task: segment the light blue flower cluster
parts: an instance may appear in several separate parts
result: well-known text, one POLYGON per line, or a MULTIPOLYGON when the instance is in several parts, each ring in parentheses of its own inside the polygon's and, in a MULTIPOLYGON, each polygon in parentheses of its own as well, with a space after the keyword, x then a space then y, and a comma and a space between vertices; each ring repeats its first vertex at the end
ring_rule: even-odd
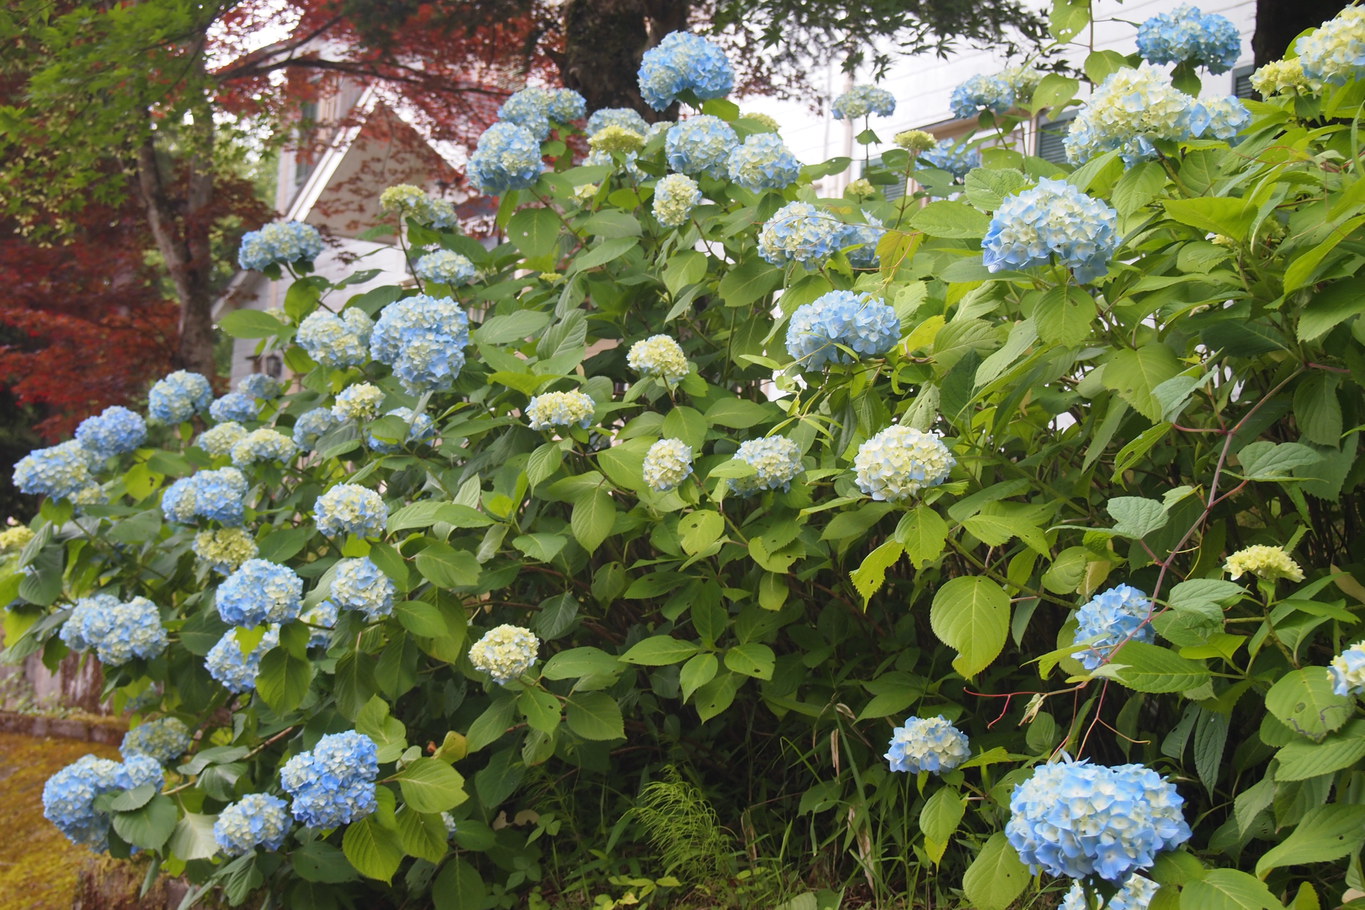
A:
POLYGON ((313 226, 297 221, 269 223, 256 231, 249 232, 243 236, 238 258, 240 268, 248 270, 262 270, 273 264, 311 262, 322 252, 323 244, 320 234, 313 226))
POLYGON ((950 173, 959 180, 965 178, 966 174, 981 164, 981 157, 978 149, 970 147, 965 142, 957 143, 947 139, 940 141, 931 149, 920 154, 919 161, 950 173))
POLYGON ((854 460, 857 484, 864 493, 879 501, 900 501, 916 495, 926 488, 943 484, 956 462, 947 448, 938 437, 907 426, 893 425, 870 438, 859 447, 854 460))
POLYGON ((312 627, 308 644, 309 648, 329 646, 331 639, 331 632, 334 628, 339 617, 338 605, 329 600, 324 600, 303 613, 300 617, 300 621, 312 627))
POLYGON ((864 357, 880 356, 890 350, 900 338, 899 319, 891 306, 865 293, 838 290, 828 292, 810 303, 800 306, 791 317, 786 338, 787 349, 804 370, 818 370, 832 363, 852 363, 856 358, 841 348, 849 348, 857 355, 864 357))
POLYGON ((690 368, 686 356, 678 342, 669 335, 658 334, 634 343, 629 350, 626 362, 630 368, 645 376, 658 378, 669 384, 674 384, 687 376, 690 368))
POLYGON ((890 117, 894 112, 897 105, 893 94, 885 89, 869 85, 856 85, 850 90, 839 96, 832 102, 832 111, 835 119, 847 119, 851 120, 871 114, 890 117))
POLYGON ((759 233, 758 244, 760 256, 769 263, 781 266, 793 261, 816 267, 821 265, 839 249, 845 234, 845 225, 810 203, 792 202, 777 210, 769 221, 765 223, 759 233))
POLYGON ((642 478, 648 487, 657 492, 666 492, 676 489, 693 471, 692 459, 693 455, 692 448, 676 438, 664 438, 653 443, 643 459, 642 468, 642 478))
POLYGON ((953 91, 950 102, 953 115, 960 118, 974 117, 983 110, 998 114, 1004 114, 1016 105, 1014 88, 1008 80, 999 76, 975 75, 958 85, 953 91))
POLYGON ((242 650, 235 629, 227 631, 205 656, 205 666, 210 676, 230 691, 239 694, 254 690, 261 661, 265 654, 279 644, 279 626, 269 626, 260 641, 248 653, 242 650))
POLYGON ((1195 135, 1192 116, 1197 105, 1196 99, 1174 88, 1161 72, 1144 63, 1136 68, 1123 68, 1109 75, 1095 92, 1073 121, 1063 142, 1069 162, 1080 164, 1110 149, 1117 149, 1128 164, 1156 156, 1155 141, 1183 141, 1195 135))
POLYGON ((1200 99, 1192 108, 1190 116, 1192 131, 1196 136, 1230 141, 1251 121, 1251 113, 1242 100, 1234 96, 1200 99))
MULTIPOLYGON (((427 442, 435 437, 436 433, 435 425, 431 417, 424 413, 416 414, 408 407, 400 407, 389 411, 385 416, 397 416, 407 423, 408 429, 405 439, 406 444, 427 442)), ((385 454, 397 453, 403 449, 402 445, 384 441, 379 439, 371 433, 366 433, 366 444, 373 451, 385 454)))
POLYGON ((1204 67, 1214 74, 1226 72, 1235 64, 1240 52, 1240 36, 1236 26, 1223 15, 1205 13, 1189 4, 1183 4, 1174 10, 1153 16, 1140 24, 1137 35, 1137 48, 1142 59, 1152 64, 1181 63, 1204 67))
POLYGON ((649 131, 649 125, 638 112, 630 108, 605 108, 595 111, 588 119, 585 133, 591 137, 609 126, 617 126, 644 136, 649 131))
POLYGON ((717 117, 709 115, 702 115, 682 121, 669 130, 665 139, 665 153, 670 169, 694 177, 707 176, 719 179, 726 175, 727 163, 732 153, 739 145, 738 136, 729 124, 717 117))
POLYGON ((322 736, 312 750, 293 755, 283 766, 280 774, 282 786, 293 797, 292 812, 297 820, 311 828, 333 828, 367 817, 377 809, 374 781, 378 776, 377 746, 369 737, 354 730, 322 736))
POLYGON ((100 662, 109 667, 120 666, 135 658, 149 659, 162 653, 169 643, 157 606, 145 597, 135 597, 124 603, 110 595, 102 594, 78 600, 59 633, 63 641, 74 650, 94 650, 100 662))
POLYGON ((1329 669, 1334 691, 1337 695, 1346 696, 1365 694, 1365 640, 1350 646, 1332 660, 1329 669))
POLYGON ((473 669, 487 674, 496 682, 503 685, 525 673, 536 662, 540 640, 529 630, 515 625, 503 624, 487 632, 470 648, 468 655, 473 669))
POLYGON ((136 754, 145 755, 164 765, 184 754, 189 748, 192 742, 191 732, 184 722, 172 715, 143 722, 128 731, 121 743, 120 751, 126 760, 136 754))
POLYGON ((485 193, 500 194, 533 186, 545 168, 538 139, 531 131, 508 122, 496 122, 480 136, 475 152, 468 161, 467 172, 470 180, 485 193))
POLYGON ((468 258, 458 253, 446 250, 439 250, 427 254, 418 259, 414 267, 415 274, 421 279, 454 287, 463 285, 473 280, 476 274, 475 266, 468 258))
POLYGON ((1041 869, 1058 876, 1085 878, 1096 875, 1116 884, 1125 880, 1132 872, 1152 866, 1158 852, 1183 844, 1192 834, 1181 813, 1183 800, 1174 787, 1145 765, 1129 764, 1103 768, 1083 762, 1062 761, 1037 767, 1031 777, 1013 788, 1005 834, 1022 859, 1035 873, 1041 869))
POLYGON ((261 372, 254 372, 246 375, 237 383, 236 391, 240 393, 257 399, 268 400, 279 396, 283 391, 284 385, 280 380, 261 372))
POLYGON ((240 467, 267 462, 288 463, 297 453, 297 448, 291 438, 272 428, 266 427, 253 430, 232 446, 231 457, 234 464, 240 467))
POLYGON ((83 844, 97 851, 107 850, 111 819, 109 814, 94 807, 96 798, 106 793, 129 790, 145 784, 154 784, 159 790, 165 782, 161 766, 153 759, 145 755, 135 754, 121 764, 92 755, 86 755, 59 771, 46 781, 42 797, 44 816, 74 843, 83 844))
POLYGON ((702 201, 702 194, 696 181, 690 177, 682 174, 669 174, 658 181, 655 187, 653 202, 653 213, 659 222, 666 227, 679 227, 687 222, 694 207, 702 201))
POLYGON ((368 358, 368 349, 373 323, 365 312, 356 307, 347 307, 339 315, 320 309, 309 314, 300 324, 295 339, 314 361, 324 366, 338 368, 364 365, 368 358))
POLYGON ((253 396, 235 391, 228 393, 212 402, 209 408, 209 413, 213 420, 220 422, 248 422, 256 419, 260 410, 260 405, 253 396))
POLYGON ((290 828, 290 820, 285 801, 272 795, 260 793, 246 795, 225 807, 219 814, 213 828, 214 837, 224 855, 231 857, 245 855, 259 846, 273 852, 281 846, 290 828))
POLYGON ((236 467, 226 467, 222 469, 203 471, 174 482, 162 493, 162 511, 167 521, 184 524, 191 523, 197 518, 216 521, 229 527, 242 524, 245 513, 245 500, 248 490, 247 479, 236 467))
POLYGON ((1005 198, 995 212, 983 241, 983 261, 991 272, 1049 264, 1054 256, 1065 266, 1074 270, 1077 280, 1084 283, 1103 276, 1118 245, 1117 212, 1101 200, 1092 198, 1063 180, 1042 178, 1035 187, 1005 198))
POLYGON ((299 416, 294 425, 292 439, 301 450, 310 451, 315 448, 320 438, 338 424, 340 420, 329 408, 314 408, 299 416))
POLYGON ((233 626, 252 627, 265 623, 280 624, 295 620, 301 612, 303 581, 291 568, 259 558, 246 561, 219 586, 215 594, 217 610, 223 621, 233 626))
POLYGON ((923 771, 937 773, 954 769, 966 761, 970 754, 968 737, 945 718, 940 715, 927 718, 912 716, 894 730, 885 758, 891 771, 916 774, 923 771))
POLYGON ((181 370, 171 373, 153 385, 148 394, 148 415, 155 422, 166 424, 180 423, 207 409, 213 396, 211 387, 207 379, 200 374, 181 370))
POLYGON ((512 94, 497 111, 498 119, 527 129, 539 141, 545 141, 550 135, 551 123, 567 124, 586 117, 586 100, 578 93, 566 88, 550 89, 532 86, 512 94))
POLYGON ((558 426, 578 426, 586 429, 592 422, 596 405, 593 399, 585 393, 576 390, 564 392, 550 392, 532 397, 525 411, 529 427, 534 430, 546 430, 558 426))
POLYGON ((873 269, 879 266, 880 258, 877 252, 877 247, 886 232, 884 226, 876 219, 869 215, 864 215, 869 219, 867 224, 848 224, 844 226, 843 234, 839 242, 840 246, 845 249, 845 254, 851 266, 861 269, 873 269))
POLYGON ((319 531, 328 537, 339 537, 350 533, 363 538, 377 538, 383 535, 387 520, 387 511, 382 498, 378 493, 354 484, 338 484, 320 496, 315 503, 315 522, 319 531))
MULTIPOLYGON (((1156 882, 1135 874, 1130 876, 1118 891, 1104 906, 1104 910, 1147 910, 1158 889, 1156 882)), ((1081 883, 1077 880, 1065 894, 1057 910, 1090 910, 1081 883)))
POLYGON ((730 178, 734 183, 755 192, 764 189, 782 189, 796 182, 800 174, 801 164, 785 145, 776 133, 763 133, 748 137, 742 144, 731 151, 727 161, 727 166, 730 178))
POLYGON ((141 415, 121 406, 111 406, 96 416, 89 417, 80 423, 75 432, 76 440, 85 448, 100 458, 109 458, 135 450, 146 438, 146 425, 141 415))
POLYGON ((464 348, 469 344, 468 317, 453 299, 416 295, 399 301, 385 308, 376 323, 371 340, 371 355, 376 361, 389 365, 406 390, 414 394, 450 388, 465 364, 464 348))
POLYGON ((225 421, 207 429, 196 438, 195 445, 214 457, 229 456, 233 446, 246 437, 248 431, 238 423, 231 421, 225 421))
POLYGON ((69 440, 55 446, 34 450, 16 463, 13 473, 14 484, 23 494, 44 495, 59 499, 68 499, 96 482, 90 472, 94 454, 77 440, 69 440))
POLYGON ((347 387, 337 394, 331 413, 337 420, 349 420, 361 422, 374 419, 378 416, 384 399, 384 392, 373 384, 366 382, 358 382, 347 387))
POLYGON ((734 86, 734 71, 722 50, 707 39, 688 32, 671 32, 655 47, 645 52, 637 75, 643 100, 655 110, 663 110, 673 104, 683 92, 690 91, 699 101, 725 97, 734 86))
POLYGON ((746 441, 740 444, 734 456, 735 460, 742 461, 756 468, 753 475, 729 479, 729 488, 743 497, 763 491, 780 489, 785 492, 790 489, 791 481, 803 471, 800 448, 793 440, 780 436, 770 436, 746 441))
POLYGON ((86 637, 85 632, 88 622, 102 623, 103 619, 91 619, 104 616, 111 612, 118 604, 118 598, 110 594, 100 593, 76 600, 70 615, 59 631, 59 637, 71 650, 82 651, 94 648, 94 642, 86 637))
POLYGON ((1324 23, 1316 30, 1298 39, 1295 45, 1304 75, 1308 80, 1341 85, 1358 76, 1365 65, 1365 7, 1348 6, 1334 18, 1324 23))
POLYGON ((1129 585, 1121 584, 1096 595, 1077 611, 1078 626, 1073 637, 1073 644, 1087 643, 1084 650, 1074 652, 1071 656, 1080 661, 1087 670, 1094 670, 1111 657, 1115 649, 1128 640, 1150 642, 1154 640, 1155 634, 1149 621, 1152 613, 1152 604, 1145 593, 1129 585))
POLYGON ((396 586, 368 557, 342 559, 336 564, 334 577, 331 586, 331 599, 338 608, 361 611, 371 623, 392 614, 396 586))

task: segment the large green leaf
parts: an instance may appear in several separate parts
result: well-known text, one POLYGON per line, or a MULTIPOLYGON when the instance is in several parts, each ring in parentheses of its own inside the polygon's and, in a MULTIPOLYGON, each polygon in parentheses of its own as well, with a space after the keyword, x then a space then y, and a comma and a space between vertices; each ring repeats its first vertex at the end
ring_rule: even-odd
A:
POLYGON ((286 715, 298 708, 307 693, 315 671, 313 663, 306 658, 295 656, 281 646, 266 653, 262 659, 256 681, 256 690, 270 707, 279 715, 286 715))
POLYGON ((1256 875, 1263 878, 1270 870, 1281 867, 1331 861, 1356 853, 1365 841, 1365 805, 1330 804, 1309 810, 1290 835, 1267 851, 1258 861, 1256 867, 1256 875))
POLYGON ((402 861, 404 855, 397 831, 385 829, 373 815, 350 824, 344 834, 342 844, 344 854, 357 871, 366 877, 389 882, 402 861))
POLYGON ((1008 633, 1010 611, 1008 594, 993 580, 979 576, 962 576, 948 581, 939 588, 933 599, 930 615, 932 630, 941 641, 958 652, 958 656, 953 662, 954 669, 963 676, 970 678, 991 664, 1003 649, 1008 633))
POLYGON ((151 850, 158 850, 165 844, 175 830, 179 819, 179 811, 174 800, 164 795, 157 795, 141 807, 129 812, 114 812, 112 820, 114 829, 118 836, 131 845, 151 850))
POLYGON ((1282 910, 1282 906, 1274 897, 1265 884, 1248 874, 1234 869, 1214 869, 1202 878, 1185 883, 1182 887, 1179 907, 1183 910, 1282 910))
POLYGON ((947 846, 965 814, 966 802, 958 791, 949 787, 943 787, 934 793, 925 803, 919 815, 919 827, 925 838, 925 848, 935 866, 940 862, 947 846))
POLYGON ((634 645, 618 658, 622 662, 648 666, 661 666, 679 663, 695 655, 700 647, 693 643, 679 640, 666 635, 656 635, 642 640, 634 645))
POLYGON ((622 739, 625 734, 620 708, 615 699, 604 692, 576 693, 567 700, 566 723, 569 729, 585 739, 599 741, 622 739))
POLYGON ((1281 677, 1271 688, 1265 698, 1266 708, 1287 727, 1319 743, 1330 733, 1345 724, 1355 714, 1355 698, 1336 694, 1331 677, 1324 668, 1315 666, 1293 670, 1281 677))
POLYGON ((1006 910, 1023 891, 1031 878, 1028 869, 1023 863, 1003 832, 997 832, 989 838, 963 876, 963 888, 970 905, 977 910, 1006 910))
POLYGON ((417 758, 401 770, 396 777, 406 804, 417 812, 429 813, 446 811, 462 803, 467 797, 464 788, 464 778, 448 764, 434 758, 417 758))
POLYGON ((416 556, 415 563, 419 573, 437 587, 447 589, 470 586, 478 583, 481 568, 474 554, 464 550, 459 550, 441 541, 432 541, 416 556))
POLYGON ((550 259, 557 246, 559 234, 562 228, 562 222, 556 213, 547 208, 527 208, 519 211, 508 221, 507 228, 508 237, 527 258, 538 261, 550 259))
POLYGON ((1117 650, 1107 668, 1108 674, 1125 686, 1139 692, 1157 693, 1180 692, 1194 689, 1208 679, 1210 672, 1203 664, 1182 657, 1166 648, 1140 641, 1129 641, 1117 650))
POLYGON ((1331 773, 1351 766, 1365 757, 1365 718, 1352 721, 1339 730, 1329 735, 1320 743, 1301 740, 1296 740, 1283 746, 1276 755, 1279 765, 1275 773, 1276 781, 1297 781, 1331 773))

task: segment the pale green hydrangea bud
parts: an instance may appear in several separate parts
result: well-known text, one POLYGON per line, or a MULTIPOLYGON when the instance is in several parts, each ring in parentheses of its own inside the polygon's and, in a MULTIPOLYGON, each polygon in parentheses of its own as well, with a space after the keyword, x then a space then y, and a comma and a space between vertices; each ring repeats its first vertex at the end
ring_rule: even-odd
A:
POLYGON ((667 383, 676 383, 688 374, 689 367, 685 354, 677 341, 667 335, 659 334, 635 343, 630 348, 627 360, 629 366, 643 375, 662 379, 667 383))
POLYGON ((678 227, 686 223, 690 217, 692 210, 703 198, 696 180, 682 174, 670 174, 659 180, 656 186, 653 204, 653 213, 660 223, 668 227, 678 227))
POLYGON ((637 152, 644 147, 644 136, 637 132, 620 125, 613 124, 605 127, 592 135, 588 141, 593 150, 611 153, 623 153, 637 152))
POLYGON ((913 153, 924 152, 931 150, 936 146, 937 141, 933 135, 921 130, 908 130, 895 134, 894 141, 897 146, 913 153))

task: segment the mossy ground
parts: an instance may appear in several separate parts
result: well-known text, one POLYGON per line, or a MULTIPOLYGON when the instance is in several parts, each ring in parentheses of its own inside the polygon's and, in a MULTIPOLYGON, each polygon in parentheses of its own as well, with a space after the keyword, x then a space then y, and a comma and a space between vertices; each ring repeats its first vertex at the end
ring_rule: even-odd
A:
POLYGON ((117 759, 117 750, 111 746, 75 740, 0 734, 0 910, 65 910, 71 906, 80 867, 92 854, 86 847, 73 845, 42 816, 42 791, 46 778, 87 753, 117 759))

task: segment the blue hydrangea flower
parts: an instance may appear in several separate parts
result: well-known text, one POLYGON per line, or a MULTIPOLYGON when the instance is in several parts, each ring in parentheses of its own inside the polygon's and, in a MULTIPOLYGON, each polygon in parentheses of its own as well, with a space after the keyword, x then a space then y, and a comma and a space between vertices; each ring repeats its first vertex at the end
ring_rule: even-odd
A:
POLYGON ((529 402, 525 412, 529 427, 534 430, 545 430, 560 426, 578 426, 583 429, 591 425, 594 415, 595 401, 585 393, 576 390, 564 392, 550 392, 535 396, 529 402))
POLYGON ((256 419, 260 410, 260 405, 254 397, 240 392, 230 392, 210 403, 209 411, 210 415, 215 421, 224 422, 248 422, 256 419))
MULTIPOLYGON (((1158 889, 1158 885, 1150 879, 1135 874, 1130 876, 1118 891, 1105 905, 1104 910, 1147 910, 1158 889)), ((1081 883, 1077 880, 1065 894, 1057 910, 1090 910, 1081 883)))
POLYGON ((362 611, 371 623, 392 614, 396 588, 392 581, 367 557, 340 560, 336 565, 335 574, 331 587, 331 599, 338 608, 362 611))
POLYGON ((785 145, 777 134, 764 133, 749 137, 729 154, 727 164, 730 180, 754 192, 764 189, 782 189, 796 182, 800 174, 801 164, 785 145))
POLYGON ((181 370, 171 373, 153 385, 148 395, 148 414, 153 421, 164 424, 176 424, 189 419, 195 414, 208 408, 213 396, 211 387, 207 379, 200 374, 181 370))
POLYGON ((844 249, 849 262, 853 267, 861 269, 873 269, 879 267, 880 261, 876 248, 887 231, 877 219, 867 215, 868 220, 866 224, 845 224, 838 246, 844 249))
POLYGON ((217 611, 224 622, 236 626, 251 627, 265 623, 281 624, 295 620, 301 612, 303 581, 291 568, 262 559, 248 559, 218 587, 216 594, 217 611))
POLYGON ((683 174, 670 174, 660 179, 655 186, 653 201, 653 213, 658 221, 666 227, 679 227, 688 222, 694 207, 702 201, 702 194, 696 180, 683 174))
POLYGON ((189 477, 177 480, 163 492, 162 501, 163 513, 167 521, 178 523, 191 523, 197 518, 216 521, 227 526, 241 526, 245 513, 245 498, 249 488, 245 476, 234 466, 216 470, 201 471, 189 477))
POLYGON ((753 475, 729 479, 729 488, 743 497, 767 490, 789 490, 791 481, 803 471, 800 448, 794 441, 782 436, 771 436, 746 441, 740 444, 733 458, 747 463, 756 469, 753 475))
POLYGON ((110 406, 98 415, 85 419, 76 429, 76 440, 85 448, 100 458, 109 458, 135 450, 146 439, 146 424, 139 414, 120 406, 110 406))
POLYGON ((42 798, 45 816, 73 843, 84 844, 97 851, 107 850, 111 818, 108 814, 95 808, 95 798, 105 793, 133 789, 144 784, 152 784, 159 788, 164 785, 164 775, 159 763, 145 755, 134 755, 122 764, 87 754, 54 774, 45 784, 42 798))
POLYGON ((1110 658, 1117 647, 1129 640, 1152 642, 1155 634, 1149 621, 1153 606, 1144 592, 1123 583, 1098 594, 1080 608, 1077 613, 1078 624, 1073 640, 1076 645, 1087 643, 1085 649, 1071 654, 1089 670, 1093 670, 1110 658))
POLYGON ((106 625, 106 618, 119 603, 117 596, 100 593, 76 600, 71 613, 59 631, 59 637, 71 650, 84 651, 94 648, 94 641, 86 635, 87 627, 95 637, 101 636, 106 625))
POLYGON ((578 93, 565 88, 551 89, 531 86, 510 96, 499 109, 497 115, 499 120, 515 124, 528 130, 540 141, 548 139, 552 122, 566 124, 583 118, 586 114, 586 100, 578 93))
POLYGON ((322 408, 314 408, 304 413, 296 420, 293 430, 293 441, 301 450, 310 451, 315 448, 320 438, 340 422, 330 409, 322 408))
POLYGON ((1011 816, 1004 829, 1008 840, 1031 870, 1079 879, 1097 875, 1115 884, 1123 881, 1134 871, 1148 868, 1155 862, 1157 853, 1183 844, 1192 834, 1181 813, 1183 801, 1174 786, 1140 763, 1103 768, 1083 762, 1062 761, 1037 767, 1032 776, 1014 788, 1010 804, 1011 816))
POLYGON ((126 759, 135 754, 142 754, 150 757, 161 764, 167 764, 185 753, 192 743, 191 731, 179 718, 169 716, 143 722, 128 731, 120 746, 120 752, 126 759))
POLYGON ((977 75, 971 77, 956 87, 952 94, 950 103, 954 117, 965 118, 975 117, 979 112, 984 110, 1003 115, 1015 105, 1015 94, 1013 86, 1005 79, 998 76, 977 75))
POLYGON ((1054 256, 1064 265, 1073 270, 1079 282, 1090 282, 1104 275, 1119 242, 1116 211, 1102 201, 1090 197, 1063 180, 1042 178, 1035 187, 1005 198, 995 212, 983 241, 983 261, 992 273, 1006 269, 1021 269, 1049 263, 1054 256))
POLYGON ((483 635, 469 650, 468 655, 474 669, 487 675, 502 686, 525 673, 536 662, 540 640, 527 629, 508 624, 496 627, 483 635))
POLYGON ((414 394, 450 388, 465 364, 464 348, 469 344, 468 319, 464 311, 451 299, 417 295, 397 302, 385 308, 377 321, 371 340, 371 355, 375 360, 390 366, 406 390, 414 394))
POLYGON ((1188 4, 1183 4, 1171 12, 1158 14, 1148 19, 1139 26, 1137 37, 1138 52, 1145 61, 1155 64, 1182 63, 1204 67, 1214 74, 1226 73, 1235 64, 1240 52, 1240 35, 1235 25, 1226 17, 1216 14, 1207 14, 1188 4))
POLYGON ((269 400, 279 396, 283 391, 283 382, 265 373, 254 372, 248 374, 239 381, 236 387, 237 392, 258 399, 269 400))
POLYGON ((738 136, 729 124, 717 117, 709 115, 701 115, 681 122, 669 130, 665 139, 665 155, 670 168, 675 171, 693 177, 706 176, 723 179, 731 153, 739 146, 738 136))
POLYGON ((247 433, 246 429, 236 422, 228 421, 216 425, 207 429, 196 438, 195 445, 214 457, 220 457, 230 455, 232 447, 246 437, 247 433))
POLYGON ((1234 96, 1201 99, 1191 108, 1190 119, 1192 132, 1195 136, 1218 139, 1226 141, 1232 140, 1251 120, 1251 113, 1242 100, 1234 96))
POLYGON ((297 448, 291 438, 272 428, 264 427, 255 430, 247 434, 232 447, 231 458, 234 464, 240 467, 266 462, 288 463, 297 453, 297 448))
POLYGON ((352 384, 337 394, 335 402, 331 410, 332 415, 339 420, 367 421, 377 417, 384 400, 384 392, 372 383, 361 382, 352 384))
POLYGON ((340 537, 350 533, 363 538, 377 538, 383 535, 387 520, 387 511, 381 496, 377 493, 355 484, 339 484, 320 496, 315 503, 315 521, 319 531, 328 537, 340 537))
POLYGON ((954 769, 966 761, 970 754, 968 738, 948 720, 940 715, 928 718, 912 716, 893 732, 888 751, 884 757, 888 762, 891 771, 916 774, 922 771, 937 773, 954 769))
POLYGON ((781 207, 760 230, 758 241, 760 255, 765 261, 780 266, 794 261, 818 268, 839 249, 844 233, 844 224, 810 203, 794 202, 781 207))
POLYGON ((463 285, 473 280, 476 274, 475 266, 468 258, 458 253, 446 250, 440 250, 423 255, 414 265, 414 272, 421 279, 454 287, 463 285))
POLYGON ((1365 694, 1365 640, 1350 646, 1332 660, 1329 669, 1334 691, 1337 695, 1346 696, 1365 694))
POLYGON ((654 110, 663 110, 673 104, 684 91, 691 91, 698 100, 707 100, 727 96, 734 86, 734 72, 723 51, 705 38, 688 32, 671 32, 655 47, 645 52, 637 75, 642 97, 654 110))
POLYGON ((692 459, 693 455, 692 448, 676 438, 664 438, 655 442, 646 453, 642 465, 642 478, 648 487, 657 492, 666 492, 676 489, 693 471, 692 459))
POLYGON ((945 481, 956 461, 940 438, 907 426, 894 425, 873 436, 860 446, 854 460, 857 484, 864 493, 878 501, 900 501, 916 495, 926 488, 939 485, 945 481))
POLYGON ((797 309, 791 317, 785 343, 793 358, 806 370, 818 370, 831 363, 852 363, 855 358, 839 347, 841 345, 864 357, 880 356, 890 350, 900 338, 900 322, 893 308, 868 294, 849 291, 831 291, 797 309))
MULTIPOLYGON (((387 412, 386 416, 397 416, 409 424, 405 442, 409 444, 427 442, 435 437, 436 431, 434 422, 430 416, 424 413, 416 414, 408 407, 400 407, 387 412)), ((389 454, 401 451, 402 445, 386 442, 377 438, 371 433, 366 433, 366 444, 372 450, 380 453, 389 454)))
POLYGON ((320 234, 313 226, 296 221, 268 224, 256 231, 249 232, 243 236, 238 261, 241 268, 247 270, 262 270, 273 264, 305 262, 311 263, 322 251, 323 243, 320 234))
POLYGON ((369 737, 354 731, 324 735, 312 750, 299 753, 286 762, 280 773, 282 786, 293 797, 292 812, 297 820, 311 828, 333 828, 367 817, 377 809, 374 781, 378 776, 377 746, 369 737))
POLYGON ((832 111, 835 119, 847 119, 851 120, 871 114, 889 116, 894 113, 896 105, 894 95, 887 90, 869 85, 856 85, 850 90, 839 96, 832 102, 832 111))
POLYGON ((610 126, 617 126, 639 134, 643 136, 649 131, 649 125, 638 112, 630 108, 604 108, 596 111, 588 118, 586 129, 586 134, 591 136, 610 126))
POLYGON ((323 647, 329 646, 331 639, 331 631, 335 626, 339 616, 338 606, 330 600, 324 600, 303 613, 300 617, 300 621, 312 627, 308 644, 308 648, 323 647))
POLYGON ((1316 30, 1298 39, 1295 45, 1304 75, 1308 80, 1340 85, 1358 77, 1365 66, 1365 8, 1350 5, 1332 19, 1324 23, 1316 30))
POLYGON ((658 334, 634 343, 630 348, 627 357, 627 363, 630 368, 645 376, 658 378, 669 384, 675 384, 688 375, 690 367, 685 354, 677 341, 668 335, 658 334))
POLYGON ((243 652, 234 628, 225 633, 206 655, 205 666, 210 676, 230 691, 239 694, 254 690, 261 661, 265 654, 279 644, 279 626, 269 626, 261 640, 248 652, 243 652))
POLYGON ((94 650, 101 663, 110 667, 119 666, 135 658, 149 659, 160 654, 168 646, 168 637, 161 623, 159 609, 143 596, 122 603, 111 595, 101 594, 78 600, 59 635, 68 646, 78 650, 94 650))
POLYGON ((90 472, 93 453, 76 440, 70 440, 55 446, 33 451, 17 462, 13 472, 13 482, 21 492, 34 495, 45 495, 58 499, 69 499, 95 482, 90 472))
POLYGON ((309 314, 300 324, 295 340, 313 360, 324 366, 338 368, 364 365, 368 359, 368 347, 373 325, 368 315, 357 307, 347 307, 339 315, 320 309, 309 314))
POLYGON ((1174 88, 1161 72, 1144 63, 1139 68, 1123 68, 1109 75, 1082 108, 1072 123, 1063 142, 1069 162, 1080 164, 1110 149, 1117 149, 1129 165, 1156 155, 1155 141, 1184 141, 1194 135, 1192 116, 1198 105, 1196 99, 1174 88))
POLYGON ((511 123, 499 122, 489 127, 480 137, 474 154, 470 157, 467 168, 469 179, 485 193, 500 194, 533 186, 545 168, 538 140, 531 131, 511 123))
POLYGON ((286 801, 268 794, 254 793, 247 795, 225 807, 220 813, 213 827, 214 837, 224 855, 231 857, 240 856, 253 851, 258 845, 272 852, 280 848, 291 826, 286 801))
POLYGON ((933 148, 920 154, 918 161, 951 173, 958 180, 965 178, 966 174, 981 164, 980 150, 968 146, 964 141, 959 143, 945 139, 937 143, 933 148))

